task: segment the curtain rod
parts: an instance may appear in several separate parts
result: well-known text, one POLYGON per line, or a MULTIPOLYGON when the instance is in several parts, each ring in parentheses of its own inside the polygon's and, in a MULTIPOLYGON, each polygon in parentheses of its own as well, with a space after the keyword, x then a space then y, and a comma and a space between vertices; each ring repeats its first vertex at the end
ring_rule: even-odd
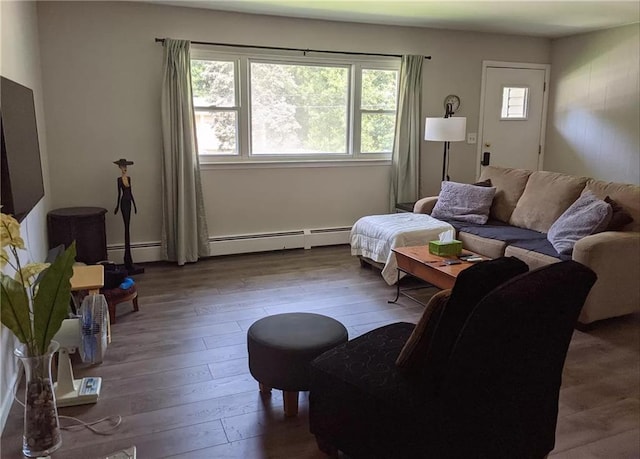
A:
MULTIPOLYGON (((322 50, 321 50, 281 47, 277 47, 253 45, 230 44, 226 43, 221 43, 198 41, 191 41, 192 44, 204 45, 221 46, 244 48, 266 49, 273 50, 296 51, 305 53, 309 52, 313 52, 333 54, 359 55, 366 56, 395 57, 399 58, 403 56, 395 54, 381 54, 377 53, 355 52, 322 50)), ((164 38, 155 38, 155 43, 164 43, 164 38)), ((432 56, 424 56, 424 58, 430 60, 432 56)))

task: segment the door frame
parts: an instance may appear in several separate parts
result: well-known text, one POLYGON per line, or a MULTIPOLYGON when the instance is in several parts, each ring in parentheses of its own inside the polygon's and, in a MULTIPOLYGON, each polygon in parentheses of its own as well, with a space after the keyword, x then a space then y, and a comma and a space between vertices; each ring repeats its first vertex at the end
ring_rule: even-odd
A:
POLYGON ((543 101, 540 131, 540 153, 538 157, 537 169, 541 171, 544 160, 545 144, 549 90, 550 64, 544 64, 500 61, 482 60, 482 76, 479 115, 477 152, 476 171, 476 177, 479 177, 481 173, 481 165, 483 146, 482 140, 484 119, 483 118, 486 90, 486 77, 488 68, 503 68, 526 69, 544 70, 544 78, 543 101))

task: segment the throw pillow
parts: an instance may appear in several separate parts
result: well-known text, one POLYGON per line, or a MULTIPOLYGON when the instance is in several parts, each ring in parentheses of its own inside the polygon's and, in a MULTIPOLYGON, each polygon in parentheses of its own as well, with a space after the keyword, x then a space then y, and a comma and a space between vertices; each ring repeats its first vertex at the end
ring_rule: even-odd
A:
POLYGON ((612 207, 612 215, 611 220, 609 224, 606 229, 606 231, 619 231, 625 226, 633 221, 633 219, 631 215, 614 200, 607 195, 604 200, 607 203, 612 207))
POLYGON ((580 239, 589 235, 604 231, 607 227, 611 219, 612 213, 612 206, 602 200, 597 198, 593 192, 588 191, 584 193, 553 223, 548 232, 547 237, 557 252, 561 254, 571 254, 575 243, 580 239))
POLYGON ((496 191, 496 187, 485 187, 446 181, 442 183, 441 190, 431 215, 434 218, 442 220, 456 220, 478 224, 484 224, 487 222, 492 201, 496 191))
POLYGON ((408 368, 414 366, 418 360, 422 358, 426 354, 430 340, 441 313, 441 312, 449 298, 451 290, 443 290, 432 296, 415 328, 402 349, 396 361, 397 366, 403 368, 408 368))
POLYGON ((479 181, 472 184, 472 185, 477 186, 487 187, 491 187, 492 185, 491 179, 487 179, 485 180, 479 181))

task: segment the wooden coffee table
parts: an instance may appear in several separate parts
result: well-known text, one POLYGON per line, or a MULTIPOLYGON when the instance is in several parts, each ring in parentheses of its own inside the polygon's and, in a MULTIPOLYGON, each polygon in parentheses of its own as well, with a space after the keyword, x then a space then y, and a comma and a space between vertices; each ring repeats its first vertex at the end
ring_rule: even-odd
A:
MULTIPOLYGON (((397 263, 398 275, 396 298, 389 303, 395 303, 398 299, 401 292, 399 283, 401 271, 441 289, 448 289, 452 288, 459 273, 473 265, 475 263, 459 260, 457 256, 445 257, 430 254, 428 246, 399 247, 391 250, 395 253, 397 263), (458 260, 460 264, 449 265, 445 264, 445 260, 458 260)), ((463 250, 463 255, 476 255, 484 260, 488 260, 488 258, 467 250, 463 250)))

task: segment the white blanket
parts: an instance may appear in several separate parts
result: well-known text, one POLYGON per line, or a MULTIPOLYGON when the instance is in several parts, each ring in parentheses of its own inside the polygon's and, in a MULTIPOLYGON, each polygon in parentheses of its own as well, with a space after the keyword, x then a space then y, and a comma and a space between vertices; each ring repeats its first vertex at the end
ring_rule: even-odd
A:
POLYGON ((450 232, 451 238, 455 238, 455 229, 448 223, 435 219, 428 215, 405 212, 385 215, 378 215, 362 217, 353 225, 350 236, 351 251, 352 255, 358 255, 366 257, 380 263, 386 263, 381 275, 389 285, 395 284, 398 279, 397 266, 395 255, 390 249, 398 247, 425 245, 432 240, 438 240, 439 233, 450 232))

